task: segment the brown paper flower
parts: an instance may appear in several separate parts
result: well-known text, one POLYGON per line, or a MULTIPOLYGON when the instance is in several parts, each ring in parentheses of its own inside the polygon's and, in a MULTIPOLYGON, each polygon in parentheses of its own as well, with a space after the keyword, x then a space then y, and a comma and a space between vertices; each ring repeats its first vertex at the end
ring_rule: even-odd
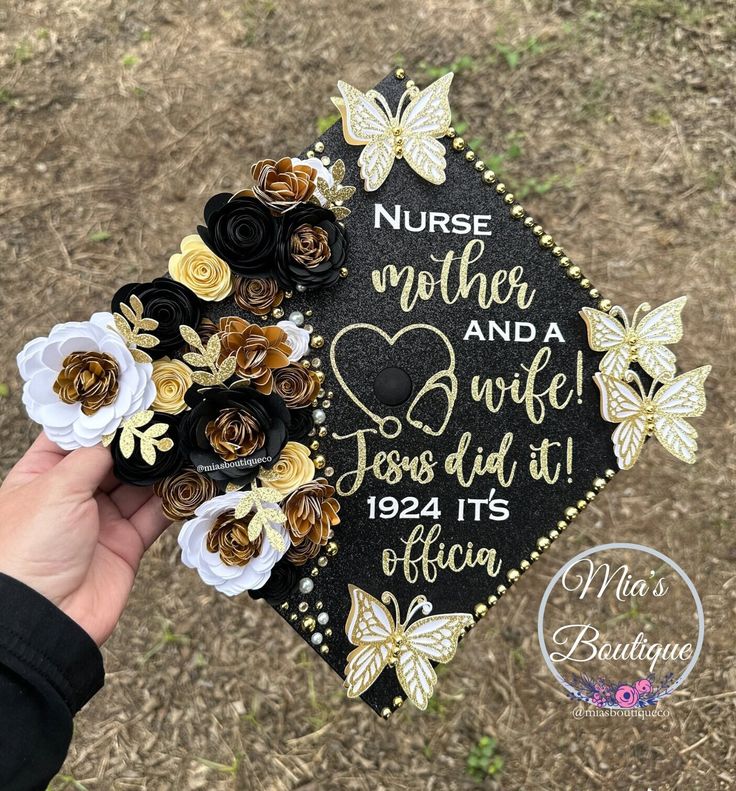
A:
POLYGON ((204 301, 220 301, 229 295, 233 289, 232 274, 229 265, 211 251, 198 234, 185 236, 180 245, 181 252, 171 256, 169 262, 169 273, 173 279, 187 287, 204 301))
POLYGON ((281 304, 284 298, 284 293, 279 287, 275 279, 263 277, 253 278, 236 278, 234 297, 236 304, 243 309, 259 316, 267 315, 271 309, 281 304))
POLYGON ((237 374, 251 382, 257 390, 265 394, 271 394, 273 387, 272 370, 288 366, 291 349, 287 342, 286 332, 275 326, 260 327, 239 317, 224 317, 219 320, 218 333, 221 340, 220 362, 235 353, 237 374))
POLYGON ((293 538, 294 544, 298 544, 303 538, 321 546, 327 542, 331 526, 339 524, 340 520, 338 514, 341 505, 334 499, 335 489, 322 477, 303 485, 287 497, 282 507, 287 519, 287 526, 293 538))
POLYGON ((231 566, 244 566, 253 558, 260 554, 263 542, 263 535, 262 531, 252 542, 248 537, 248 526, 253 517, 253 513, 246 514, 243 518, 236 519, 233 511, 225 511, 216 518, 207 535, 206 544, 208 551, 218 553, 224 564, 231 566))
POLYGON ((292 260, 309 269, 315 268, 321 263, 329 259, 331 254, 327 232, 323 228, 305 223, 297 227, 292 234, 289 243, 292 260))
POLYGON ((152 380, 156 387, 156 396, 150 408, 156 411, 172 414, 179 414, 187 408, 184 398, 187 390, 192 384, 192 373, 190 368, 181 360, 164 357, 153 362, 152 380))
MULTIPOLYGON (((218 324, 207 318, 202 318, 197 327, 197 332, 205 346, 210 337, 218 332, 218 324)), ((192 351, 198 352, 200 350, 192 348, 192 351)))
POLYGON ((250 455, 265 443, 265 435, 256 418, 249 412, 235 408, 228 408, 220 411, 215 419, 208 422, 205 428, 205 434, 213 450, 225 461, 233 461, 250 455))
POLYGON ((89 416, 113 402, 117 395, 119 386, 118 379, 119 368, 116 360, 106 353, 94 351, 71 352, 62 360, 62 367, 53 385, 53 391, 66 404, 81 403, 83 415, 89 416))
POLYGON ((218 494, 218 489, 214 481, 190 468, 187 468, 154 484, 154 492, 162 499, 162 509, 165 515, 173 521, 183 520, 191 518, 198 507, 218 494))
POLYGON ((290 409, 297 409, 308 407, 317 396, 321 386, 319 380, 314 372, 299 365, 292 365, 273 371, 273 378, 274 390, 284 401, 290 409))
POLYGON ((275 489, 283 494, 287 494, 313 479, 315 472, 315 468, 307 447, 299 442, 287 442, 280 454, 278 460, 271 469, 262 471, 259 476, 265 485, 275 489))
POLYGON ((312 195, 316 186, 317 170, 304 162, 295 165, 288 156, 279 160, 267 159, 258 162, 252 166, 251 173, 255 183, 253 188, 237 193, 236 197, 243 196, 253 196, 272 209, 279 212, 287 211, 299 203, 307 201, 312 195))
POLYGON ((310 560, 318 555, 320 551, 320 545, 305 538, 298 544, 292 543, 285 556, 288 561, 297 566, 302 566, 310 560))

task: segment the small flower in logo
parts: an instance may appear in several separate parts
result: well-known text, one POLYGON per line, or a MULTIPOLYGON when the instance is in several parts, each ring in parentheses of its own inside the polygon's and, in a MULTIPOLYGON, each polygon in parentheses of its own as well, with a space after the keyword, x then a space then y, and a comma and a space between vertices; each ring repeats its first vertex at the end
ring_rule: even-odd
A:
POLYGON ((622 684, 617 688, 614 696, 617 704, 622 708, 631 708, 635 706, 639 700, 639 693, 633 686, 626 684, 622 684))
POLYGON ((647 695, 652 692, 653 687, 651 681, 647 678, 643 678, 635 681, 634 687, 639 696, 647 695))

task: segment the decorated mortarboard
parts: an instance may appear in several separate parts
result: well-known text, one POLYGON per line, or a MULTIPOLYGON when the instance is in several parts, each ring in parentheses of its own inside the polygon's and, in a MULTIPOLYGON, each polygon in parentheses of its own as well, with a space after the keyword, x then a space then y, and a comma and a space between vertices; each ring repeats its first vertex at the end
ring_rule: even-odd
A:
POLYGON ((435 666, 452 660, 460 640, 602 491, 617 468, 630 468, 652 435, 679 460, 695 462, 696 432, 689 420, 703 413, 708 365, 679 375, 671 346, 681 339, 684 296, 655 307, 640 304, 631 317, 610 303, 452 129, 449 99, 452 73, 421 89, 398 70, 366 93, 341 81, 334 101, 342 118, 301 156, 259 161, 251 168, 252 186, 209 199, 200 224, 170 258, 167 276, 119 288, 108 312, 54 327, 47 337, 31 340, 18 356, 27 411, 63 449, 109 444, 120 481, 154 486, 170 519, 182 522, 179 535, 183 563, 221 593, 264 599, 343 677, 348 697, 360 697, 385 718, 406 699, 424 710, 437 684, 435 666))

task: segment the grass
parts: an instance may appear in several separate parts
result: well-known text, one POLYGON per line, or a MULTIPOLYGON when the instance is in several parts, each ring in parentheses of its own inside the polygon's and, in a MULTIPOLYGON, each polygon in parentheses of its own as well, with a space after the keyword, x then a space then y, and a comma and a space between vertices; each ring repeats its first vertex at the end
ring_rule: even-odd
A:
POLYGON ((490 736, 483 736, 469 752, 466 764, 466 771, 475 781, 480 783, 489 778, 497 778, 504 769, 504 758, 499 754, 497 740, 490 736))
POLYGON ((106 230, 103 229, 95 231, 89 233, 88 236, 89 241, 98 243, 107 241, 111 238, 112 234, 106 230))
POLYGON ((315 125, 318 137, 322 135, 335 123, 341 119, 340 113, 331 113, 317 118, 315 125))
POLYGON ((17 64, 22 65, 33 59, 33 49, 29 40, 24 39, 17 44, 14 51, 14 59, 17 64))
POLYGON ((188 635, 175 633, 172 628, 170 622, 162 620, 162 629, 159 637, 153 645, 145 653, 139 661, 142 665, 148 662, 151 658, 165 649, 168 645, 187 644, 191 641, 188 635))

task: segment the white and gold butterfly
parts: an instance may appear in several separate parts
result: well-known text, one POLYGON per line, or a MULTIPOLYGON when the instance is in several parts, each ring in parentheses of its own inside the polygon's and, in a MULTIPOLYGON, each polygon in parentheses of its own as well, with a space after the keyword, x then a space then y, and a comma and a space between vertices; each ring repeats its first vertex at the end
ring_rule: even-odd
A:
POLYGON ((655 379, 646 395, 640 378, 632 371, 627 372, 625 381, 601 372, 595 374, 594 379, 601 392, 601 415, 607 421, 619 424, 612 434, 615 453, 621 469, 630 469, 637 460, 647 437, 654 435, 668 452, 690 464, 695 463, 697 447, 697 432, 685 419, 702 415, 706 406, 704 383, 712 367, 707 365, 680 375, 666 383, 658 385, 655 379), (637 382, 639 393, 629 383, 637 382))
POLYGON ((340 80, 337 85, 342 96, 332 98, 342 117, 344 138, 349 144, 366 146, 359 156, 358 162, 366 191, 375 191, 382 185, 390 172, 395 159, 404 159, 419 176, 434 184, 442 184, 445 180, 445 147, 436 139, 446 135, 450 126, 451 116, 448 95, 453 73, 449 72, 421 91, 415 87, 408 88, 401 97, 396 112, 392 113, 385 97, 373 89, 365 93, 340 80))
POLYGON ((648 303, 643 303, 635 310, 630 323, 622 307, 614 306, 607 312, 585 307, 579 312, 587 326, 589 346, 596 352, 606 352, 599 365, 600 372, 621 379, 632 362, 637 362, 652 378, 663 382, 672 379, 676 373, 675 356, 665 345, 679 342, 683 333, 681 313, 687 298, 683 296, 666 303, 652 310, 648 303))
POLYGON ((348 654, 345 672, 345 682, 348 697, 354 698, 363 694, 375 681, 387 666, 394 666, 398 679, 409 700, 420 709, 424 710, 432 696, 437 679, 432 663, 447 663, 454 657, 459 639, 465 630, 474 624, 472 615, 459 613, 431 615, 432 605, 424 596, 417 596, 410 603, 405 621, 401 621, 399 605, 392 593, 384 592, 381 598, 385 604, 393 604, 396 620, 381 601, 350 584, 351 607, 345 629, 348 638, 352 644, 358 646, 348 654), (409 622, 419 610, 426 616, 408 627, 409 622))

